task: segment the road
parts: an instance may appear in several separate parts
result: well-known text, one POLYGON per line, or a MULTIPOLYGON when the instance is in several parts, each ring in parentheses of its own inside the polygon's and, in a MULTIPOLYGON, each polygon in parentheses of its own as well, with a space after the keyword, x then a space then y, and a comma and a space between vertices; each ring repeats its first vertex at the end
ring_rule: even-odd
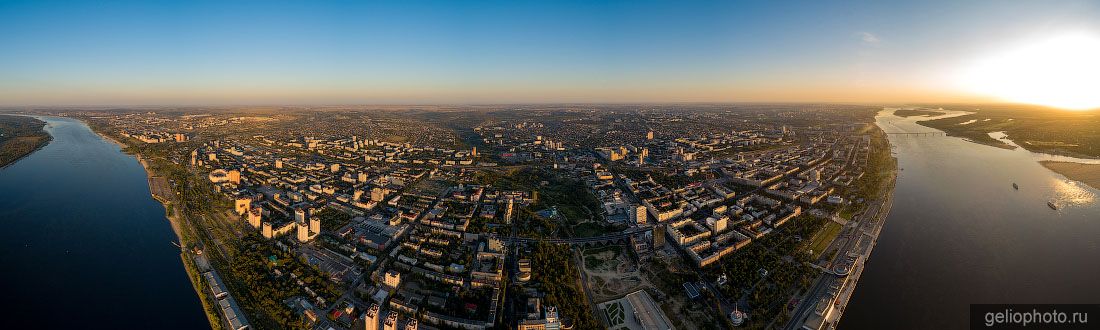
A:
MULTIPOLYGON (((848 222, 843 231, 843 240, 839 239, 830 244, 830 249, 838 242, 841 246, 838 251, 828 262, 830 268, 838 261, 848 258, 848 254, 859 240, 860 236, 867 235, 874 239, 878 232, 868 233, 865 228, 877 224, 881 226, 882 221, 888 213, 891 196, 875 201, 863 212, 856 216, 854 221, 848 222)), ((827 293, 828 289, 845 277, 823 272, 812 285, 796 309, 792 314, 793 316, 784 327, 784 329, 800 329, 808 316, 812 313, 819 299, 827 293)), ((870 254, 870 249, 864 252, 870 254)), ((846 285, 855 285, 855 283, 849 283, 846 285)))

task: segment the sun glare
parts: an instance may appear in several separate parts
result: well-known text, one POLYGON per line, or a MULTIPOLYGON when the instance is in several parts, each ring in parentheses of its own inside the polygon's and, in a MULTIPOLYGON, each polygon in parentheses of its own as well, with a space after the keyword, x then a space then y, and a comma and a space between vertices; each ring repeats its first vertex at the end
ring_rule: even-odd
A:
POLYGON ((1021 45, 979 60, 975 64, 961 70, 957 81, 964 90, 1001 99, 1005 101, 1044 105, 1072 110, 1083 110, 1100 108, 1100 37, 1081 33, 1062 35, 1021 45))

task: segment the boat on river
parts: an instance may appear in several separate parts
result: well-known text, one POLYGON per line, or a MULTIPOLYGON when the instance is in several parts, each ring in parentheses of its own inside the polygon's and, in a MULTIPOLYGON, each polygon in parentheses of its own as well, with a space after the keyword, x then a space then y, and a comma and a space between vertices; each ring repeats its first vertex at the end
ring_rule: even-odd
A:
POLYGON ((1013 183, 1012 185, 1014 189, 1018 190, 1019 188, 1017 184, 1018 183, 1013 183))
POLYGON ((1054 210, 1058 210, 1057 205, 1055 205, 1052 201, 1048 201, 1047 206, 1054 210))

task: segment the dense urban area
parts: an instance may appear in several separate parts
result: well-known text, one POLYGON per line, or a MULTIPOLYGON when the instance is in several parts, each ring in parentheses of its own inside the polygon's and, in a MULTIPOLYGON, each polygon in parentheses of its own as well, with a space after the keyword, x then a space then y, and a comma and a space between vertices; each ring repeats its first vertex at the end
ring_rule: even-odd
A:
POLYGON ((209 109, 110 109, 57 112, 80 119, 139 158, 149 173, 151 194, 163 204, 177 234, 185 264, 213 327, 223 329, 596 329, 826 328, 836 324, 888 211, 896 167, 884 134, 872 123, 878 106, 795 105, 356 107, 209 109))

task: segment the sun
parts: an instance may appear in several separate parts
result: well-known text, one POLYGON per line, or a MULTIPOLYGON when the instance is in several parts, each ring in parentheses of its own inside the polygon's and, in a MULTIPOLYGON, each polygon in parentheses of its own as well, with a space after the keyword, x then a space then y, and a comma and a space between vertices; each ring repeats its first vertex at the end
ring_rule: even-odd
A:
POLYGON ((1100 37, 1084 33, 1068 33, 1039 40, 1028 42, 981 59, 960 71, 956 80, 960 87, 970 92, 993 97, 1006 101, 1042 105, 1073 110, 1084 110, 1100 108, 1100 37))

